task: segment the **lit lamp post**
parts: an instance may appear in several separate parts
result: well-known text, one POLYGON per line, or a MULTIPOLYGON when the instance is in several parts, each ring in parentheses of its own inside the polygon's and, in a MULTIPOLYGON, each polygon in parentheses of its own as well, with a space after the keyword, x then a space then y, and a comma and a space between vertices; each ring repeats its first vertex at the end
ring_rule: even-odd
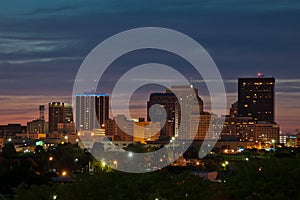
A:
POLYGON ((175 147, 175 137, 172 137, 172 140, 171 140, 173 144, 173 151, 175 147))
POLYGON ((65 177, 66 175, 67 177, 67 172, 66 171, 62 171, 61 175, 65 177))
POLYGON ((53 157, 51 155, 49 158, 49 161, 53 161, 53 157))
POLYGON ((112 163, 114 164, 116 169, 118 168, 118 161, 116 160, 112 163))
POLYGON ((173 136, 170 141, 170 143, 172 143, 173 150, 172 152, 173 160, 175 157, 174 149, 175 147, 175 137, 173 136))
POLYGON ((275 153, 276 150, 276 142, 273 138, 271 141, 273 145, 273 149, 275 153))
POLYGON ((226 168, 229 164, 228 160, 227 162, 226 160, 225 162, 221 164, 224 169, 225 171, 226 169, 226 168))
POLYGON ((68 143, 68 137, 67 134, 64 138, 66 143, 68 143))

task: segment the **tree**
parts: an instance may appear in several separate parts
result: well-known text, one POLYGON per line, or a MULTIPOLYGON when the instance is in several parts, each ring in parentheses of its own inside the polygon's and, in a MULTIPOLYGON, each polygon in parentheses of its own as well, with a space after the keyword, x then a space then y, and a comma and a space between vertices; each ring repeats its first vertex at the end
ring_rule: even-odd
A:
POLYGON ((7 143, 2 149, 2 154, 5 159, 11 159, 11 158, 16 156, 16 151, 15 147, 13 143, 7 143))

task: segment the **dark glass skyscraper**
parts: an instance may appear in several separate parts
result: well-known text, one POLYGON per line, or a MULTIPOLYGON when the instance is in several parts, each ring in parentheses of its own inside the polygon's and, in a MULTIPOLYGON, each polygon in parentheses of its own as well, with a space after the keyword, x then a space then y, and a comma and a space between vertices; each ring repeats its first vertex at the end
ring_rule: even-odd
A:
MULTIPOLYGON (((149 115, 149 110, 151 106, 157 104, 163 107, 166 112, 166 116, 162 115, 160 113, 156 113, 156 116, 166 117, 166 122, 165 123, 161 131, 161 137, 163 138, 174 137, 172 136, 186 138, 190 132, 189 128, 190 128, 189 110, 195 110, 196 113, 203 114, 203 103, 202 99, 198 95, 198 89, 190 85, 185 85, 183 86, 173 86, 169 89, 167 89, 165 93, 152 93, 148 102, 147 103, 147 115, 148 121, 153 121, 149 115), (193 92, 197 99, 197 103, 195 106, 192 101, 192 94, 193 92), (186 118, 180 119, 182 114, 185 116, 188 115, 186 118), (181 127, 180 122, 183 123, 181 127), (182 112, 187 112, 185 113, 180 113, 182 112), (179 106, 183 106, 182 108, 179 106)), ((164 120, 159 118, 155 119, 159 122, 164 121, 164 120)), ((160 110, 157 111, 160 112, 160 110)))
MULTIPOLYGON (((167 93, 154 93, 150 94, 150 98, 148 102, 147 103, 147 121, 151 121, 150 116, 149 110, 151 106, 156 104, 160 105, 164 108, 166 112, 166 116, 167 119, 161 131, 161 136, 162 138, 166 138, 173 137, 175 132, 175 110, 177 105, 178 107, 178 102, 176 97, 173 93, 169 92, 165 92, 167 93)), ((154 122, 160 122, 164 120, 158 117, 157 121, 151 120, 154 122)), ((165 117, 165 116, 160 113, 156 113, 157 116, 165 117)))
POLYGON ((238 112, 239 116, 246 117, 252 117, 256 122, 263 121, 269 123, 275 123, 274 114, 274 94, 275 78, 266 78, 261 77, 257 78, 238 78, 238 112))

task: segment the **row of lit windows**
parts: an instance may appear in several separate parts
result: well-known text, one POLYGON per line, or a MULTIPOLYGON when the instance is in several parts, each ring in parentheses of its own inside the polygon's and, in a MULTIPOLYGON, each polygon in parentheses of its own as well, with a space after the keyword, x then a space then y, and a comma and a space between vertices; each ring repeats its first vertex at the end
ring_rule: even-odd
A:
MULTIPOLYGON (((273 85, 275 84, 272 82, 254 82, 253 85, 273 85)), ((243 82, 243 86, 250 85, 252 85, 252 83, 251 82, 245 83, 247 82, 243 82)))

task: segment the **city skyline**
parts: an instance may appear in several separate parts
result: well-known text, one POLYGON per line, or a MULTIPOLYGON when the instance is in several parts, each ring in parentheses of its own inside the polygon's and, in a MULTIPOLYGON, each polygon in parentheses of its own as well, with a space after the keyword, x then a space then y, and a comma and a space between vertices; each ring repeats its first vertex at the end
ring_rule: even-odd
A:
MULTIPOLYGON (((131 116, 127 116, 130 118, 134 118, 137 119, 141 117, 146 118, 147 118, 147 99, 153 94, 165 91, 163 90, 159 90, 155 89, 157 90, 148 94, 142 94, 146 100, 146 101, 145 101, 141 103, 145 105, 143 106, 139 106, 139 108, 132 108, 130 112, 131 116)), ((38 111, 38 105, 31 105, 34 106, 32 113, 32 115, 23 115, 27 117, 25 118, 15 118, 15 121, 7 121, 7 123, 2 123, 2 125, 7 124, 20 124, 25 125, 30 121, 34 119, 38 119, 39 112, 38 111)), ((227 111, 226 113, 211 113, 214 114, 218 114, 219 116, 224 115, 229 115, 230 110, 230 106, 235 103, 237 99, 232 102, 228 102, 228 106, 227 111)), ((71 97, 67 97, 63 98, 60 98, 62 103, 70 103, 71 101, 71 97)), ((293 129, 286 129, 289 131, 282 130, 282 128, 281 127, 282 132, 294 133, 293 132, 298 128, 296 127, 293 129)), ((277 112, 275 112, 275 118, 279 125, 281 126, 280 121, 277 120, 278 117, 277 112)), ((45 98, 44 102, 46 102, 43 104, 48 105, 49 104, 49 100, 48 102, 45 98)), ((248 77, 246 78, 254 79, 259 78, 258 76, 256 77, 248 77)), ((203 106, 205 110, 207 106, 204 101, 203 106)), ((54 101, 50 101, 50 103, 58 102, 60 101, 52 100, 54 101)), ((275 110, 277 111, 279 106, 275 105, 275 106, 275 110)), ((48 109, 46 109, 46 111, 45 115, 48 116, 48 109)), ((133 106, 137 103, 139 104, 140 102, 133 102, 133 106)), ((275 91, 275 93, 275 101, 276 103, 276 98, 277 96, 275 91)), ((141 97, 139 96, 138 99, 141 101, 141 97)), ((119 114, 123 114, 121 110, 119 114)), ((46 122, 50 119, 46 118, 46 122)), ((204 99, 209 97, 204 96, 204 99)), ((238 97, 237 93, 236 95, 236 99, 238 97)), ((112 118, 115 116, 109 116, 112 118)), ((200 98, 202 98, 201 95, 200 98)), ((22 110, 19 111, 22 112, 22 110)))
MULTIPOLYGON (((131 116, 126 117, 138 119, 139 117, 147 118, 147 102, 148 98, 150 98, 152 94, 160 93, 164 91, 165 90, 160 90, 156 89, 156 91, 150 93, 143 97, 147 100, 141 103, 145 104, 144 106, 140 106, 138 109, 134 108, 130 111, 131 116)), ((25 117, 23 120, 16 118, 17 121, 7 121, 6 125, 7 124, 19 124, 25 125, 30 121, 34 119, 38 119, 38 105, 34 105, 34 108, 33 115, 27 115, 25 116, 29 119, 28 121, 25 117)), ((229 115, 230 110, 230 106, 235 103, 237 99, 236 100, 232 102, 228 102, 228 106, 227 111, 226 113, 211 113, 214 114, 218 114, 219 116, 224 115, 229 115)), ((71 101, 71 97, 66 97, 65 99, 61 98, 62 99, 61 103, 70 103, 71 101)), ((294 128, 296 129, 290 129, 290 131, 286 131, 281 129, 283 133, 284 132, 292 133, 296 131, 297 127, 294 128)), ((251 77, 243 78, 241 79, 248 79, 246 78, 255 79, 253 80, 259 79, 259 76, 255 77, 251 77)), ((58 101, 51 101, 49 104, 49 101, 45 100, 46 101, 45 105, 47 105, 54 102, 60 102, 58 101)), ((204 101, 203 106, 205 110, 207 106, 204 101)), ((46 111, 45 115, 48 116, 48 109, 46 109, 46 111)), ((275 100, 274 100, 276 103, 276 98, 277 96, 275 91, 275 100)), ((276 120, 275 121, 277 121, 280 126, 281 127, 281 126, 280 121, 276 120)), ((133 101, 133 108, 136 102, 133 101)), ((118 114, 123 114, 121 110, 118 114)), ((275 109, 279 106, 275 105, 275 109)), ((112 118, 115 116, 110 116, 108 117, 112 118)), ((47 117, 45 121, 49 120, 47 117)), ((6 123, 2 123, 3 126, 6 123)), ((137 98, 140 100, 141 97, 137 98)), ((277 119, 277 114, 275 118, 276 119, 277 119)), ((201 95, 200 98, 202 98, 201 95)), ((269 79, 271 78, 266 78, 269 79)), ((107 95, 109 94, 104 94, 107 95)), ((146 94, 141 94, 144 95, 146 94)), ((206 98, 208 97, 203 97, 206 98)), ((275 114, 277 113, 276 111, 275 114)))

